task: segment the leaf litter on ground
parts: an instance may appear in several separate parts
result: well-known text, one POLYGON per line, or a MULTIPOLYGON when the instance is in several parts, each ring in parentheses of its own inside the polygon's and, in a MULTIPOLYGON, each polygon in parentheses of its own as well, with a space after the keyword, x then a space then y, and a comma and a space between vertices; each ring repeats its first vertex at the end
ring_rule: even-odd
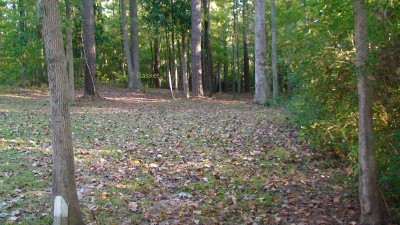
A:
MULTIPOLYGON (((288 117, 283 107, 267 107, 251 104, 251 95, 243 95, 234 101, 228 94, 219 94, 212 98, 206 98, 169 100, 168 91, 151 89, 143 93, 132 93, 123 89, 100 87, 102 97, 94 99, 82 98, 71 106, 72 127, 75 151, 78 194, 87 224, 348 224, 357 221, 359 211, 356 201, 354 184, 341 167, 328 166, 298 139, 298 129, 288 117)), ((30 220, 36 223, 51 223, 51 163, 49 106, 47 93, 27 92, 17 94, 0 94, 1 108, 8 116, 2 118, 0 146, 0 202, 0 223, 23 223, 30 220)))

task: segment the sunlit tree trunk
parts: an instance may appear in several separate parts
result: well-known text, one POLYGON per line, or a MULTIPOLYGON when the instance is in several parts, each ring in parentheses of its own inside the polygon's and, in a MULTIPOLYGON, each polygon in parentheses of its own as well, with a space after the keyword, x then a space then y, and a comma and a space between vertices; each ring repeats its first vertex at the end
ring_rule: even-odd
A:
POLYGON ((254 102, 260 104, 264 104, 268 98, 269 92, 269 86, 267 82, 266 71, 266 39, 265 14, 266 4, 265 0, 255 0, 255 11, 256 9, 255 16, 255 91, 254 102))
POLYGON ((171 74, 171 55, 170 44, 171 44, 169 39, 168 30, 165 31, 166 43, 167 48, 166 51, 166 56, 167 70, 167 74, 169 85, 170 90, 171 98, 174 99, 173 86, 171 74))
POLYGON ((123 42, 124 50, 126 58, 128 70, 128 89, 132 91, 133 89, 134 91, 134 83, 135 77, 133 70, 132 60, 131 53, 129 45, 129 37, 127 25, 126 10, 125 4, 125 0, 120 0, 121 14, 122 29, 123 35, 123 42))
POLYGON ((75 176, 75 170, 72 140, 72 135, 70 123, 70 114, 68 106, 68 82, 66 63, 66 58, 64 53, 59 6, 57 0, 43 0, 43 10, 44 40, 48 65, 48 71, 50 98, 51 116, 52 141, 53 155, 52 183, 53 199, 57 196, 62 196, 68 205, 68 224, 79 225, 84 223, 77 194, 75 176))
POLYGON ((66 54, 68 69, 68 98, 70 102, 74 102, 75 100, 74 76, 74 63, 72 45, 72 38, 71 19, 72 21, 71 14, 71 7, 70 0, 65 0, 66 6, 66 54))
POLYGON ((277 44, 276 25, 276 19, 275 0, 270 0, 271 20, 271 27, 272 47, 272 53, 271 51, 272 59, 272 64, 273 92, 273 99, 277 100, 279 93, 278 77, 277 60, 277 44))
POLYGON ((186 40, 186 31, 183 30, 181 34, 182 44, 181 54, 182 60, 181 66, 182 74, 182 79, 184 96, 187 98, 189 98, 189 86, 187 68, 187 62, 186 45, 187 45, 186 40))
POLYGON ((97 95, 96 84, 96 52, 95 39, 94 16, 94 5, 93 0, 82 0, 83 10, 83 19, 82 23, 83 27, 83 39, 85 63, 84 93, 85 95, 92 96, 97 95))
POLYGON ((179 92, 178 84, 179 82, 178 74, 177 63, 176 57, 175 44, 175 32, 173 28, 172 31, 172 35, 171 39, 172 52, 173 62, 174 78, 175 88, 176 92, 179 92))
POLYGON ((368 50, 367 13, 365 5, 365 0, 354 0, 355 37, 356 63, 356 71, 358 79, 359 107, 359 194, 361 213, 360 219, 361 224, 372 225, 382 224, 379 200, 379 190, 377 184, 377 177, 374 140, 373 123, 373 113, 372 109, 373 101, 373 91, 372 82, 369 78, 367 65, 368 55, 368 50))
POLYGON ((203 92, 201 64, 201 0, 191 0, 191 43, 192 73, 192 95, 195 97, 203 96, 203 92))
POLYGON ((137 11, 137 1, 135 0, 129 0, 130 12, 130 20, 131 42, 132 44, 131 48, 131 52, 133 71, 133 80, 128 82, 130 83, 129 89, 133 91, 142 91, 143 89, 142 83, 140 77, 139 51, 139 40, 138 33, 139 27, 137 11))

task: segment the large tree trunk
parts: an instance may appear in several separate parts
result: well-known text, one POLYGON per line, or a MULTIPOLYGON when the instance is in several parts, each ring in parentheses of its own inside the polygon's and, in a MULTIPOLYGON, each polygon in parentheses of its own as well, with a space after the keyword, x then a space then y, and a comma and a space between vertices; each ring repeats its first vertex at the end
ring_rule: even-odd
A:
POLYGON ((359 108, 359 195, 361 211, 361 217, 360 215, 361 224, 372 225, 382 224, 379 200, 379 190, 377 184, 377 173, 376 168, 373 123, 373 113, 372 109, 373 101, 373 90, 371 82, 368 78, 368 70, 367 66, 368 52, 367 12, 365 5, 365 0, 355 0, 354 3, 355 34, 356 64, 356 71, 358 78, 359 108))
POLYGON ((57 196, 62 196, 68 205, 68 224, 75 225, 84 224, 82 214, 79 206, 79 202, 76 188, 74 159, 72 141, 72 135, 70 123, 70 114, 68 106, 68 92, 67 81, 68 81, 61 27, 60 13, 58 3, 58 1, 52 0, 43 0, 43 8, 44 40, 48 65, 49 88, 50 94, 51 120, 53 157, 52 183, 53 195, 53 199, 57 196))
POLYGON ((191 31, 192 29, 191 38, 191 43, 192 73, 192 96, 197 97, 203 96, 203 92, 201 64, 201 0, 191 0, 191 31))
POLYGON ((96 84, 96 54, 95 39, 94 16, 94 8, 93 0, 82 0, 83 10, 83 22, 82 20, 83 28, 83 39, 85 63, 84 93, 85 95, 92 96, 97 95, 96 84))
POLYGON ((139 42, 138 31, 139 27, 137 11, 137 1, 135 0, 129 0, 130 6, 130 21, 131 39, 132 47, 131 45, 131 50, 133 70, 133 75, 134 73, 133 80, 129 82, 133 84, 128 88, 131 90, 138 91, 142 91, 143 89, 142 83, 140 77, 139 51, 139 42))
POLYGON ((264 104, 269 96, 269 86, 267 81, 266 72, 266 64, 265 60, 266 56, 266 39, 265 14, 266 4, 265 0, 256 0, 255 5, 255 11, 256 9, 255 16, 255 91, 254 102, 260 104, 264 104))
POLYGON ((68 98, 70 102, 74 102, 75 100, 74 76, 74 68, 72 44, 72 38, 71 19, 72 21, 71 14, 71 7, 70 0, 66 0, 66 52, 66 56, 68 68, 68 98))
POLYGON ((120 0, 121 13, 121 17, 123 36, 123 44, 127 63, 128 71, 128 89, 130 90, 134 90, 134 81, 135 77, 133 70, 132 60, 131 53, 129 45, 129 37, 126 18, 126 13, 125 0, 120 0))
POLYGON ((203 0, 203 7, 205 14, 206 17, 204 21, 204 47, 205 51, 204 60, 204 70, 205 74, 204 74, 207 85, 207 89, 208 93, 210 96, 215 93, 216 86, 215 83, 215 76, 213 66, 212 53, 210 37, 210 28, 211 24, 210 11, 210 0, 203 0))
POLYGON ((186 44, 186 31, 183 30, 181 35, 182 41, 182 47, 181 51, 182 61, 181 65, 182 75, 182 79, 184 96, 187 98, 189 98, 189 86, 187 70, 187 63, 186 44))
POLYGON ((249 60, 250 62, 249 55, 249 50, 248 46, 249 44, 248 21, 247 12, 248 14, 248 9, 247 0, 244 0, 243 5, 243 22, 244 26, 243 33, 243 54, 244 60, 243 64, 244 84, 244 92, 250 92, 250 67, 249 60))
POLYGON ((272 64, 273 90, 273 99, 277 100, 279 93, 278 77, 277 60, 277 43, 276 28, 276 24, 275 20, 276 16, 275 4, 275 0, 270 0, 271 14, 271 27, 272 47, 272 64))

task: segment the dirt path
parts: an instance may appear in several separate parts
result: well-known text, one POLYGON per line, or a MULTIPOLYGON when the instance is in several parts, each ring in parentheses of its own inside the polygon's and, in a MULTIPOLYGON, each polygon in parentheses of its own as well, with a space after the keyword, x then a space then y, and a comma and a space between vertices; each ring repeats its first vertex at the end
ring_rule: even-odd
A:
MULTIPOLYGON (((130 93, 122 89, 103 88, 99 91, 105 99, 81 99, 71 107, 79 195, 87 222, 93 224, 356 224, 358 216, 357 202, 354 196, 355 188, 351 178, 342 179, 352 171, 345 168, 334 168, 314 155, 297 138, 297 128, 290 122, 283 108, 268 108, 252 104, 249 95, 233 101, 229 95, 223 94, 213 98, 170 100, 166 90, 150 90, 143 94, 130 93)), ((49 208, 51 155, 49 138, 48 103, 46 95, 28 92, 17 95, 0 95, 0 105, 6 116, 0 119, 5 122, 0 139, 0 169, 5 175, 0 174, 1 190, 0 222, 9 221, 12 215, 15 222, 23 221, 30 216, 44 222, 52 216, 44 209, 49 208), (23 184, 12 178, 23 172, 34 175, 41 185, 23 184), (29 209, 28 204, 38 205, 36 209, 29 209), (21 162, 25 162, 27 167, 21 168, 21 162)))

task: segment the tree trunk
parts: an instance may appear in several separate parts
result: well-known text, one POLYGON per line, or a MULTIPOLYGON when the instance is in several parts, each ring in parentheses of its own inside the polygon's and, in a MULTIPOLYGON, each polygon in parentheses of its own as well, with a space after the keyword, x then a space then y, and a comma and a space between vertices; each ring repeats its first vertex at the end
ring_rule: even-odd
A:
POLYGON ((142 83, 140 77, 139 51, 138 29, 139 27, 137 11, 137 1, 135 0, 129 0, 130 6, 130 21, 131 41, 132 45, 131 47, 131 51, 133 71, 134 76, 132 82, 133 86, 128 88, 131 90, 138 91, 142 91, 143 89, 142 83))
POLYGON ((74 76, 74 68, 72 44, 72 38, 71 19, 72 21, 71 14, 71 7, 70 0, 66 0, 66 52, 66 56, 68 68, 68 98, 69 102, 74 102, 75 100, 74 76))
POLYGON ((207 87, 208 95, 211 95, 210 96, 215 93, 216 86, 215 83, 215 76, 213 66, 212 53, 210 37, 210 29, 211 25, 210 10, 210 0, 203 0, 203 6, 206 18, 204 22, 204 50, 205 48, 204 63, 205 72, 204 76, 206 77, 207 83, 207 87))
POLYGON ((243 22, 244 26, 243 29, 243 57, 244 61, 243 64, 244 84, 244 92, 250 92, 250 67, 249 60, 250 62, 249 55, 249 51, 248 47, 249 43, 248 22, 247 16, 248 10, 247 0, 244 0, 243 7, 243 22))
POLYGON ((167 70, 167 74, 169 85, 171 96, 172 99, 174 99, 173 86, 171 74, 171 58, 170 45, 168 31, 167 29, 165 34, 166 40, 166 48, 167 46, 166 52, 166 56, 167 70))
POLYGON ((270 0, 271 20, 271 26, 272 46, 272 67, 273 87, 273 99, 275 100, 278 98, 279 92, 278 78, 277 59, 277 43, 276 28, 276 24, 275 20, 276 16, 275 4, 275 0, 270 0))
POLYGON ((49 88, 50 94, 51 120, 52 138, 53 158, 52 181, 53 199, 57 196, 62 196, 68 205, 68 224, 79 225, 84 223, 81 210, 80 210, 76 187, 74 159, 72 141, 72 135, 70 123, 70 114, 68 106, 68 88, 67 83, 68 79, 67 74, 66 61, 63 44, 59 6, 58 1, 50 0, 43 0, 43 8, 44 40, 48 65, 49 88))
POLYGON ((187 70, 187 63, 186 44, 186 31, 183 30, 181 35, 182 41, 182 47, 181 51, 182 61, 181 67, 182 73, 183 88, 184 96, 187 98, 189 98, 189 86, 187 70))
POLYGON ((203 96, 202 78, 201 63, 201 0, 191 0, 191 28, 192 32, 191 35, 191 43, 192 73, 192 93, 194 97, 198 97, 203 96))
POLYGON ((154 38, 154 55, 153 70, 154 72, 157 76, 154 81, 155 81, 155 87, 157 88, 161 88, 160 71, 160 43, 158 35, 158 32, 156 31, 157 33, 154 38))
POLYGON ((266 39, 265 14, 266 4, 265 0, 256 0, 255 5, 255 11, 256 9, 255 16, 255 91, 254 102, 260 104, 264 104, 269 96, 269 86, 267 82, 266 73, 266 64, 265 60, 266 56, 266 39))
POLYGON ((19 26, 18 36, 19 40, 21 57, 21 85, 24 86, 27 84, 27 59, 25 47, 27 42, 26 35, 26 20, 25 1, 21 0, 18 0, 19 20, 18 24, 19 26))
POLYGON ((92 96, 97 95, 96 84, 96 52, 95 39, 94 16, 93 0, 82 0, 83 11, 82 16, 83 14, 83 19, 82 23, 83 27, 83 39, 85 63, 85 68, 84 89, 85 95, 92 96))
POLYGON ((356 71, 358 79, 359 107, 359 195, 361 212, 360 219, 361 224, 372 225, 382 224, 382 220, 379 201, 379 191, 377 183, 377 177, 374 140, 373 123, 373 112, 372 108, 373 102, 373 94, 372 81, 368 79, 368 69, 367 67, 368 51, 367 13, 365 5, 365 0, 354 0, 354 6, 355 34, 354 32, 356 55, 356 71))
POLYGON ((131 51, 129 45, 129 37, 127 25, 126 10, 125 4, 125 0, 120 0, 121 14, 122 29, 123 35, 123 42, 124 50, 126 58, 128 70, 128 89, 132 91, 133 89, 134 91, 134 85, 135 75, 134 75, 132 62, 131 51))
POLYGON ((171 42, 172 50, 173 64, 174 74, 174 78, 175 88, 176 92, 179 92, 178 81, 179 83, 178 74, 177 63, 176 59, 175 42, 175 33, 174 29, 172 29, 172 33, 171 42))

